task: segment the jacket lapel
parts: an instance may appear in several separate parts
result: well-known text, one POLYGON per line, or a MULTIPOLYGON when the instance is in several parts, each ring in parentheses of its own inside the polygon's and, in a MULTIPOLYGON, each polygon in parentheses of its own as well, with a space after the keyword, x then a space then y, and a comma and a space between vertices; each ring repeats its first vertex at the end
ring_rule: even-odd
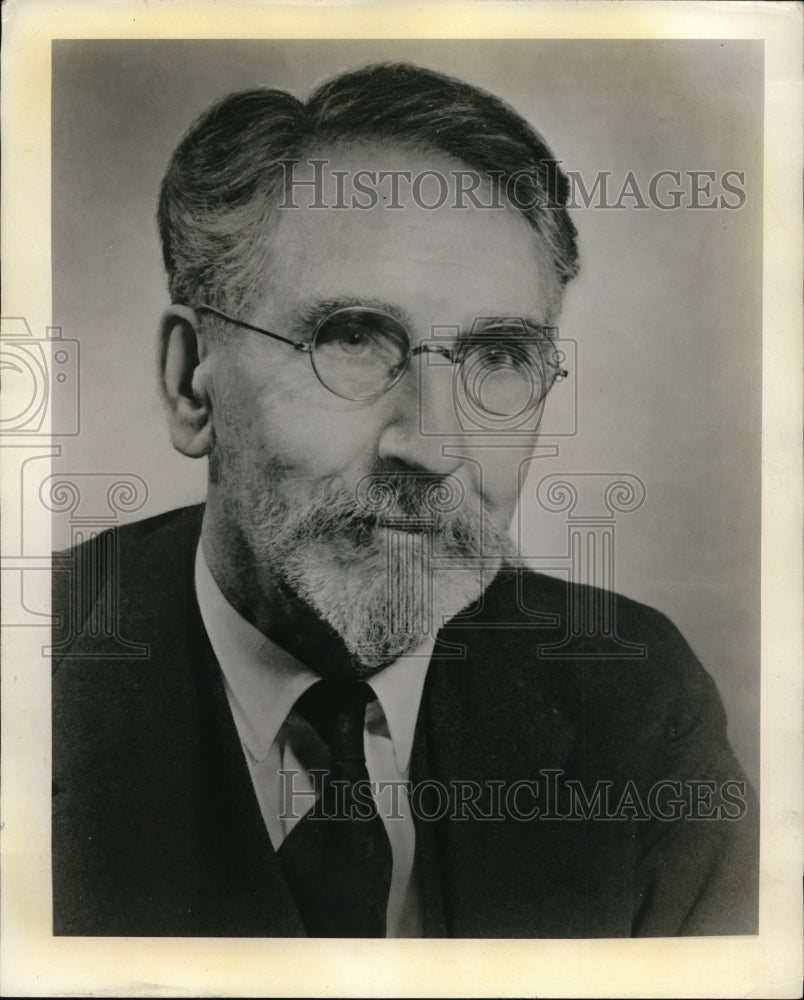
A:
POLYGON ((546 936, 554 917, 545 901, 557 874, 553 863, 552 828, 526 818, 536 805, 544 806, 531 783, 539 781, 540 771, 563 768, 575 729, 547 705, 534 684, 513 686, 477 636, 466 661, 435 660, 430 669, 426 706, 431 776, 447 789, 450 814, 436 824, 447 934, 460 937, 521 936, 525 927, 532 936, 546 936), (523 819, 511 817, 517 810, 523 819))
POLYGON ((590 933, 603 917, 608 902, 599 898, 594 848, 590 846, 588 824, 545 818, 551 812, 548 785, 571 767, 579 725, 552 696, 555 666, 538 659, 537 644, 553 638, 550 623, 558 627, 554 614, 543 628, 489 628, 516 607, 511 581, 498 580, 486 595, 483 614, 462 626, 457 619, 441 633, 450 639, 450 649, 439 643, 428 674, 414 758, 417 770, 411 781, 426 779, 447 790, 450 812, 441 816, 431 793, 427 815, 438 815, 437 821, 418 820, 417 848, 422 845, 431 872, 441 870, 441 879, 424 881, 425 909, 438 910, 428 896, 441 892, 442 932, 455 937, 575 937, 590 933), (463 657, 452 656, 456 644, 463 648, 463 657))
POLYGON ((191 633, 198 637, 193 658, 198 667, 200 737, 198 750, 204 775, 200 839, 203 846, 204 906, 210 934, 230 936, 303 936, 305 932, 265 826, 223 686, 220 669, 195 607, 196 622, 191 633))

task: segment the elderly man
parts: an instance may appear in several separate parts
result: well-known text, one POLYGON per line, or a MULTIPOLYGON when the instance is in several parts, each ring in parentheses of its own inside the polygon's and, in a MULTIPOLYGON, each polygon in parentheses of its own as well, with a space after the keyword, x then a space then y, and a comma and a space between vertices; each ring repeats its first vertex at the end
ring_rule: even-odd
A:
POLYGON ((180 142, 163 181, 158 218, 172 301, 161 328, 161 378, 174 446, 185 455, 208 458, 208 501, 99 536, 55 563, 55 609, 63 628, 54 683, 54 930, 59 934, 548 937, 753 933, 756 927, 756 805, 726 740, 724 715, 713 683, 669 621, 647 607, 616 598, 617 629, 643 656, 604 656, 605 635, 570 628, 573 606, 606 607, 611 595, 519 569, 508 532, 521 484, 505 435, 534 445, 547 395, 565 375, 555 333, 563 292, 579 266, 565 178, 544 142, 510 107, 486 93, 437 73, 403 65, 371 67, 325 83, 305 104, 278 90, 256 90, 228 96, 201 117, 180 142), (116 601, 123 632, 149 648, 144 661, 109 657, 102 629, 81 626, 116 601))

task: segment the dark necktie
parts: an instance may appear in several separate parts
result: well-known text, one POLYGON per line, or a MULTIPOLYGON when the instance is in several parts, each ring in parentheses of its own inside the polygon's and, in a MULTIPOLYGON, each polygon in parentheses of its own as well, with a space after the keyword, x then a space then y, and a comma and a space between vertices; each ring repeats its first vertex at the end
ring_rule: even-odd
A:
POLYGON ((324 776, 321 798, 295 826, 280 847, 278 856, 309 937, 384 937, 386 932, 386 910, 391 881, 392 861, 390 842, 369 791, 363 741, 365 706, 377 696, 367 684, 351 681, 321 680, 314 685, 296 702, 295 710, 310 722, 330 751, 330 771, 324 776))

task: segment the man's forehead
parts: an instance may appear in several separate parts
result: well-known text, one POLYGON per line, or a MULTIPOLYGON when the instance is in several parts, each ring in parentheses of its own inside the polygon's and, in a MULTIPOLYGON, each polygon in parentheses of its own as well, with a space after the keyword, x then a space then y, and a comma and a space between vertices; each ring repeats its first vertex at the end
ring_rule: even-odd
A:
MULTIPOLYGON (((439 153, 394 147, 360 146, 323 149, 294 164, 284 202, 276 210, 269 238, 272 245, 271 282, 274 304, 283 310, 266 313, 264 319, 287 319, 300 303, 318 299, 371 298, 393 304, 426 322, 470 323, 476 315, 523 315, 544 321, 549 293, 549 270, 538 237, 520 212, 502 203, 454 200, 468 167, 439 153), (449 194, 436 206, 435 193, 449 185, 449 194)), ((493 186, 486 178, 486 196, 493 186)))

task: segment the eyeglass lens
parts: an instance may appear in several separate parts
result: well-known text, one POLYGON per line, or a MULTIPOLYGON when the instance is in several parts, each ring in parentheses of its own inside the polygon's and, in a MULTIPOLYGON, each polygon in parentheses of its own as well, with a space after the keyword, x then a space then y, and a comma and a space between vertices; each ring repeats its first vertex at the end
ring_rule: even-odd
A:
POLYGON ((351 400, 370 399, 386 391, 403 373, 410 356, 410 341, 406 328, 391 316, 368 309, 346 308, 335 311, 318 326, 313 341, 312 360, 319 379, 334 393, 351 400))
POLYGON ((550 386, 546 361, 538 345, 510 335, 506 338, 486 335, 469 338, 461 354, 461 373, 466 393, 474 406, 487 413, 498 416, 510 416, 522 414, 537 407, 543 400, 550 386))
MULTIPOLYGON (((343 308, 329 315, 317 328, 313 340, 312 361, 318 376, 325 386, 341 397, 356 400, 375 398, 390 388, 404 373, 412 353, 409 333, 404 325, 386 313, 364 308, 343 308)), ((545 354, 545 348, 551 348, 550 340, 538 341, 504 330, 487 330, 460 341, 454 360, 459 363, 464 388, 473 405, 490 414, 502 416, 518 415, 538 406, 544 398, 555 376, 545 354)))

